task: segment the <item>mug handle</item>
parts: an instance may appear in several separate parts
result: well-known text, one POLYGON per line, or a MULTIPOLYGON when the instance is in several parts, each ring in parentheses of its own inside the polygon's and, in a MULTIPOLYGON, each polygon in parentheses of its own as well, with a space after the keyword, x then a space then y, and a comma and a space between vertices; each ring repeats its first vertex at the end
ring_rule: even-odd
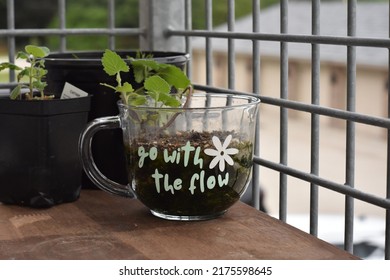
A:
POLYGON ((97 167, 93 159, 92 151, 91 146, 92 140, 96 132, 100 130, 111 129, 116 129, 121 128, 121 122, 119 116, 112 116, 108 117, 97 118, 89 123, 82 132, 79 139, 79 156, 81 160, 84 170, 89 179, 98 187, 103 190, 109 193, 117 195, 126 197, 135 198, 136 196, 130 186, 123 185, 111 180, 101 173, 97 167))

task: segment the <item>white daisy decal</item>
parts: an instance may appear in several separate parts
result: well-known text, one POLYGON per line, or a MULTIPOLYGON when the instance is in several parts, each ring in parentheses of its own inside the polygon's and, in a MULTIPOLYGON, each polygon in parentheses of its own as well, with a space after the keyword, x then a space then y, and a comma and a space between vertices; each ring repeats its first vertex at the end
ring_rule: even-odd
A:
POLYGON ((221 139, 217 138, 219 137, 213 136, 212 140, 215 147, 215 149, 205 149, 204 152, 206 155, 213 156, 214 158, 210 163, 209 167, 210 169, 214 168, 217 164, 219 164, 219 168, 222 173, 225 169, 225 162, 230 165, 232 166, 234 164, 233 160, 230 155, 234 155, 238 153, 238 149, 234 148, 228 148, 229 145, 232 139, 232 135, 228 135, 222 145, 221 139))

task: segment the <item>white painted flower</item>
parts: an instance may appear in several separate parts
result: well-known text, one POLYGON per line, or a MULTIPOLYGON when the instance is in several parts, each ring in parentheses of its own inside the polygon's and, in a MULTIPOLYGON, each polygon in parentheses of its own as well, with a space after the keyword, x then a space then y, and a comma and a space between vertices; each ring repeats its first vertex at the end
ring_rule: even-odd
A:
POLYGON ((205 149, 204 152, 206 155, 213 156, 214 158, 210 163, 209 167, 210 169, 214 168, 217 164, 219 164, 219 168, 222 173, 225 169, 225 162, 230 165, 232 166, 234 164, 233 160, 230 155, 233 155, 239 153, 238 149, 234 148, 228 148, 229 145, 232 139, 232 135, 228 135, 222 145, 221 141, 218 137, 214 136, 213 136, 212 140, 214 145, 216 149, 205 149))

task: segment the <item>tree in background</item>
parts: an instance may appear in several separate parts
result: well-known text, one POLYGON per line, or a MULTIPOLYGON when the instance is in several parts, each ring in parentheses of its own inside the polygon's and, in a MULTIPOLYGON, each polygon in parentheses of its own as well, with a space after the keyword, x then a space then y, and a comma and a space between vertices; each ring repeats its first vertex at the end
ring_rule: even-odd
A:
MULTIPOLYGON (((205 0, 192 0, 192 9, 193 13, 192 18, 193 29, 206 29, 206 24, 205 20, 206 16, 206 9, 205 0)), ((213 26, 217 26, 227 21, 228 11, 228 0, 220 0, 218 1, 212 1, 212 12, 213 17, 212 22, 213 26)), ((235 10, 236 8, 235 14, 237 18, 245 15, 251 12, 252 6, 252 0, 239 0, 241 1, 236 1, 235 6, 235 10)))
MULTIPOLYGON (((23 28, 27 28, 31 29, 38 28, 43 28, 47 27, 52 19, 53 15, 55 15, 57 11, 57 1, 37 0, 32 1, 24 0, 15 0, 15 29, 23 28)), ((7 29, 7 0, 0 0, 0 29, 7 29)), ((24 45, 27 43, 31 42, 31 38, 25 37, 17 37, 17 45, 24 45)), ((43 43, 43 37, 37 37, 32 40, 38 43, 43 43)), ((1 38, 3 41, 5 40, 1 38)))
MULTIPOLYGON (((32 1, 24 0, 15 0, 15 28, 42 28, 47 26, 51 20, 53 15, 57 12, 57 1, 37 0, 32 1)), ((0 28, 3 29, 7 28, 7 0, 0 0, 0 28)))
MULTIPOLYGON (((37 0, 15 0, 15 28, 59 28, 58 7, 57 1, 37 0)), ((108 17, 107 0, 66 0, 66 28, 103 28, 108 26, 108 17)), ((138 0, 115 0, 115 10, 116 14, 115 23, 116 27, 138 27, 138 0)), ((67 37, 67 48, 72 49, 102 49, 108 47, 108 40, 106 36, 76 36, 75 35, 67 37)), ((44 37, 17 37, 16 41, 18 48, 29 43, 44 44, 55 50, 59 48, 59 40, 58 36, 49 36, 44 37)), ((0 0, 0 29, 7 29, 7 0, 0 0)), ((136 46, 137 42, 137 38, 117 37, 117 44, 126 47, 136 46)), ((0 44, 6 45, 5 39, 0 38, 0 44)))
MULTIPOLYGON (((109 15, 108 12, 107 0, 67 0, 66 17, 67 28, 104 28, 108 26, 109 15)), ((138 27, 138 0, 115 0, 115 27, 138 27)), ((108 45, 108 40, 107 36, 86 36, 84 35, 80 36, 74 35, 67 37, 67 48, 71 50, 100 49, 105 49, 108 45)), ((133 38, 126 36, 116 37, 116 44, 118 48, 135 48, 138 44, 138 38, 133 38)), ((57 49, 59 45, 59 38, 49 38, 49 45, 51 45, 53 49, 57 49)), ((50 27, 55 28, 59 26, 58 17, 57 17, 50 23, 50 27)))

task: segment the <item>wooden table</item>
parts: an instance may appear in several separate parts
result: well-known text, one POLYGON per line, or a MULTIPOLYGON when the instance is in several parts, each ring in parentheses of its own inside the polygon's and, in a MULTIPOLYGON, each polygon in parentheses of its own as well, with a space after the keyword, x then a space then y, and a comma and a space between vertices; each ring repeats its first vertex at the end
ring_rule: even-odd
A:
POLYGON ((0 259, 146 259, 198 259, 202 260, 215 259, 356 259, 352 255, 252 208, 240 202, 236 204, 223 216, 214 220, 194 222, 168 221, 154 217, 139 201, 115 196, 96 190, 83 190, 80 198, 77 202, 59 205, 48 209, 34 209, 0 204, 0 259))

